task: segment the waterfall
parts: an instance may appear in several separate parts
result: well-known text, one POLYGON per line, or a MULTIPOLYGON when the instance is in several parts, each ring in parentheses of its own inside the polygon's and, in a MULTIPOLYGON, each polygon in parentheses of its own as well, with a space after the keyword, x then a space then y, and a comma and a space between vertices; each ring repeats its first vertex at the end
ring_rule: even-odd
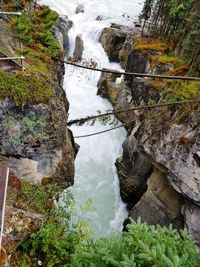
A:
MULTIPOLYGON (((75 183, 71 190, 74 195, 76 204, 80 205, 86 202, 88 198, 92 198, 92 209, 88 211, 85 217, 90 219, 89 225, 93 231, 96 238, 107 235, 114 231, 121 231, 123 227, 123 222, 127 216, 126 206, 120 198, 119 183, 114 163, 116 159, 122 152, 122 144, 126 137, 126 131, 122 127, 117 130, 94 136, 76 140, 80 147, 75 163, 75 183)), ((97 62, 98 67, 103 67, 121 70, 119 64, 115 63, 110 63, 106 54, 98 40, 103 28, 109 26, 112 22, 120 24, 133 25, 133 17, 137 16, 141 8, 138 0, 128 0, 124 1, 118 0, 82 0, 81 3, 86 8, 84 13, 75 14, 75 9, 80 2, 75 0, 42 0, 41 2, 56 10, 61 15, 68 15, 69 19, 73 21, 73 26, 69 32, 70 48, 72 54, 75 46, 75 38, 77 34, 82 34, 83 41, 84 45, 83 58, 87 60, 91 59, 97 62), (96 20, 97 15, 104 18, 100 21, 96 20)), ((70 105, 69 115, 71 119, 83 117, 88 115, 97 114, 97 111, 105 111, 112 108, 111 104, 106 100, 96 95, 97 91, 97 84, 100 74, 92 71, 78 69, 71 66, 66 66, 66 72, 64 82, 64 86, 70 105)), ((111 124, 104 125, 101 121, 97 121, 94 125, 71 126, 74 136, 97 132, 113 127, 111 124)), ((118 120, 115 119, 115 125, 118 120)))

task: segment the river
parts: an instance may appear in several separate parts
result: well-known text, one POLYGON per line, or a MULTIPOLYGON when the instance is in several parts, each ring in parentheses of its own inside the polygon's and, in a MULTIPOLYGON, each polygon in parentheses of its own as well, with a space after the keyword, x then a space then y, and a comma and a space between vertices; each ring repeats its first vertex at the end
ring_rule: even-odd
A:
MULTIPOLYGON (((122 144, 126 137, 126 131, 122 127, 117 130, 94 136, 75 140, 80 146, 75 165, 75 183, 71 190, 72 190, 77 205, 81 205, 86 202, 88 198, 92 199, 92 209, 87 212, 85 218, 90 219, 89 224, 96 238, 110 234, 112 232, 118 232, 122 230, 124 220, 127 216, 126 205, 121 201, 119 190, 119 183, 114 163, 116 159, 122 152, 122 144)), ((70 54, 72 54, 75 46, 75 38, 77 34, 82 34, 84 45, 83 58, 87 60, 92 59, 98 63, 98 67, 103 67, 121 70, 119 64, 115 63, 110 63, 107 56, 98 40, 102 30, 113 22, 118 24, 133 25, 133 21, 137 16, 142 8, 139 0, 128 0, 124 1, 118 0, 82 0, 81 2, 76 0, 41 0, 42 3, 48 5, 55 10, 61 15, 67 15, 73 22, 73 26, 69 32, 70 48, 70 54), (78 4, 83 4, 85 8, 85 13, 75 14, 75 10, 78 4), (103 17, 102 21, 95 20, 98 15, 103 17)), ((68 66, 66 66, 66 72, 64 82, 64 86, 70 105, 70 119, 96 114, 100 111, 105 111, 113 108, 108 101, 96 95, 97 91, 97 84, 100 74, 89 71, 85 71, 68 66)), ((112 120, 105 125, 100 120, 91 125, 74 126, 70 128, 75 136, 79 136, 104 130, 113 127, 112 120)), ((115 125, 118 123, 115 119, 115 125)))

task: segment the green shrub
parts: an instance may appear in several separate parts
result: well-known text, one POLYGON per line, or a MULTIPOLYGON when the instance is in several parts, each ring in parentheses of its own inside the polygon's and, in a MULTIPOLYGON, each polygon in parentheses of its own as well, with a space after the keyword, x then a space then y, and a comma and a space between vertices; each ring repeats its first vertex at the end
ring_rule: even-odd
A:
MULTIPOLYGON (((72 195, 68 192, 65 193, 66 198, 63 200, 62 205, 57 208, 49 205, 49 209, 46 208, 44 202, 46 202, 48 198, 49 190, 39 190, 35 196, 34 203, 34 207, 39 207, 43 212, 42 205, 36 204, 35 200, 41 204, 43 204, 46 210, 46 215, 44 218, 44 225, 42 229, 36 233, 32 234, 31 237, 20 246, 16 260, 16 255, 12 261, 13 266, 20 266, 27 258, 29 263, 24 266, 32 266, 35 260, 37 261, 41 261, 43 266, 53 267, 54 266, 71 266, 72 257, 75 252, 78 245, 84 243, 85 239, 91 237, 91 232, 86 223, 82 219, 83 214, 87 211, 91 202, 88 200, 85 205, 81 208, 82 214, 77 215, 72 195)), ((31 191, 29 185, 26 190, 26 194, 30 197, 31 191)), ((50 191, 52 197, 52 192, 54 191, 50 191)), ((50 189, 53 189, 51 186, 50 189)))
POLYGON ((198 252, 194 242, 184 229, 179 232, 171 228, 161 227, 159 226, 153 227, 139 221, 137 222, 133 222, 129 226, 129 231, 121 236, 121 234, 111 238, 103 238, 97 241, 88 241, 87 245, 80 247, 73 256, 73 261, 71 266, 76 267, 115 267, 169 267, 200 267, 200 255, 198 252))

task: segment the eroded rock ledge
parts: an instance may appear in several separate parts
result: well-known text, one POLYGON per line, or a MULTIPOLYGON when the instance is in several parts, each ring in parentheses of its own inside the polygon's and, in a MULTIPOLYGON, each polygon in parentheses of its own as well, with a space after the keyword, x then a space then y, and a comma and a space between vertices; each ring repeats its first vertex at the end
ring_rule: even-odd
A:
MULTIPOLYGON (((130 134, 123 144, 123 156, 116 161, 120 181, 121 195, 123 200, 127 202, 131 218, 141 217, 146 223, 154 224, 167 225, 171 224, 177 228, 181 228, 185 226, 200 245, 200 227, 196 224, 200 219, 200 128, 199 105, 195 105, 191 107, 176 107, 174 106, 150 110, 142 110, 126 114, 115 114, 123 122, 135 120, 128 128, 130 134)), ((111 27, 104 29, 100 41, 111 60, 117 61, 129 72, 134 72, 143 73, 147 71, 154 73, 162 73, 174 68, 173 64, 151 64, 151 57, 161 54, 155 49, 135 49, 135 34, 130 32, 132 29, 126 31, 111 27)), ((158 86, 154 86, 155 81, 150 83, 148 79, 132 77, 117 77, 113 75, 102 74, 98 84, 99 89, 98 93, 104 97, 107 97, 114 107, 114 110, 132 108, 143 104, 156 103, 163 100, 160 95, 158 86)))
MULTIPOLYGON (((53 88, 53 93, 49 100, 44 102, 40 101, 21 104, 17 103, 10 97, 0 100, 0 162, 9 166, 10 172, 8 194, 8 199, 13 199, 14 195, 14 191, 18 192, 21 187, 21 181, 27 181, 31 184, 42 185, 46 185, 50 183, 54 183, 58 185, 60 190, 65 188, 74 183, 74 161, 77 151, 72 132, 67 127, 67 123, 69 104, 62 86, 65 71, 63 63, 55 62, 50 65, 52 75, 48 82, 50 87, 53 88)), ((28 209, 24 209, 19 205, 19 201, 7 202, 5 221, 3 241, 3 246, 6 250, 8 255, 12 253, 20 243, 30 236, 30 234, 40 229, 42 225, 42 215, 34 211, 28 209)), ((63 44, 63 49, 67 49, 67 36, 61 32, 62 36, 61 44, 63 44)), ((66 22, 65 26, 62 18, 60 21, 62 28, 70 27, 70 23, 66 22)))

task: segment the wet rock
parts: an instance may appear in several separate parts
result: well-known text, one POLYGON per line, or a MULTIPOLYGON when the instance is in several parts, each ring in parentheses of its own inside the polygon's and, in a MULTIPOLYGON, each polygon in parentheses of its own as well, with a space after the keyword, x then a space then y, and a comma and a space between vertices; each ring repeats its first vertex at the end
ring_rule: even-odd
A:
POLYGON ((166 177, 175 190, 200 205, 200 195, 199 191, 200 177, 200 169, 198 163, 195 159, 194 155, 200 150, 200 132, 198 112, 195 112, 190 115, 187 122, 183 124, 169 123, 165 122, 164 124, 159 119, 156 124, 155 122, 147 122, 143 125, 142 125, 137 137, 140 142, 140 148, 150 160, 155 162, 166 169, 166 177), (192 126, 189 121, 193 122, 192 126), (157 137, 155 135, 156 132, 158 133, 157 137), (155 140, 151 137, 155 136, 155 140))
POLYGON ((70 29, 72 26, 72 21, 69 20, 67 16, 63 16, 65 17, 60 17, 56 23, 55 27, 53 28, 53 32, 59 42, 60 46, 62 47, 65 54, 66 55, 68 54, 69 46, 69 40, 68 33, 70 29))
POLYGON ((135 116, 134 113, 120 112, 120 113, 116 111, 120 110, 125 110, 129 108, 130 107, 131 95, 130 91, 128 91, 126 86, 124 82, 123 84, 123 79, 120 74, 112 74, 102 73, 100 78, 98 82, 98 90, 97 94, 107 98, 112 104, 114 107, 114 111, 117 118, 125 123, 126 125, 125 124, 126 129, 131 129, 133 128, 135 116))
POLYGON ((84 13, 85 9, 84 5, 82 4, 80 4, 76 7, 75 12, 76 14, 80 13, 84 13))
POLYGON ((110 17, 100 15, 98 16, 97 16, 95 20, 99 21, 106 20, 110 19, 110 17))
POLYGON ((121 50, 119 52, 119 58, 120 64, 122 67, 122 68, 126 69, 126 68, 128 61, 129 53, 131 53, 132 49, 133 46, 135 41, 134 42, 134 38, 133 34, 128 34, 127 33, 126 38, 123 45, 121 50))
POLYGON ((121 50, 126 39, 127 34, 134 34, 133 29, 126 26, 122 26, 117 24, 112 24, 110 28, 105 28, 102 33, 99 40, 107 54, 110 60, 113 61, 119 62, 119 56, 120 50, 121 50))
POLYGON ((128 137, 123 144, 123 159, 118 158, 116 162, 116 167, 117 167, 120 184, 120 189, 121 195, 123 200, 128 203, 128 208, 131 209, 139 200, 147 188, 146 184, 148 178, 151 174, 153 170, 153 164, 141 154, 137 150, 137 140, 131 137, 128 137))
POLYGON ((137 27, 141 28, 142 27, 140 23, 136 22, 134 22, 135 27, 137 27))
POLYGON ((200 207, 196 205, 190 201, 187 200, 182 210, 183 215, 185 219, 185 227, 192 236, 197 242, 200 247, 200 226, 199 222, 200 216, 200 207))
POLYGON ((80 34, 76 36, 75 49, 73 54, 74 56, 74 58, 79 59, 83 58, 82 57, 84 46, 82 38, 82 35, 80 34))
MULTIPOLYGON (((133 50, 130 54, 129 52, 127 63, 126 72, 137 73, 144 73, 147 71, 149 62, 149 55, 146 53, 142 53, 136 50, 133 50)), ((134 76, 126 76, 125 78, 130 88, 134 88, 132 85, 132 81, 133 83, 135 78, 134 76)))
POLYGON ((136 218, 141 217, 142 221, 146 222, 149 224, 159 224, 162 226, 166 226, 170 224, 174 227, 179 229, 183 227, 183 222, 184 220, 181 214, 181 210, 183 203, 183 197, 173 189, 167 181, 164 175, 159 171, 156 168, 148 180, 147 184, 148 188, 147 190, 135 207, 131 210, 130 215, 133 219, 138 219, 136 218))

